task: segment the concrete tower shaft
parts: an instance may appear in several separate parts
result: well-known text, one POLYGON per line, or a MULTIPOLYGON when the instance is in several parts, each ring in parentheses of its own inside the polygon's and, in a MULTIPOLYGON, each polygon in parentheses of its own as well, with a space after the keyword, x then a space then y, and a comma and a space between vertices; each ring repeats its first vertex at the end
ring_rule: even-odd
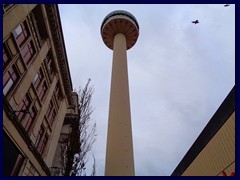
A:
POLYGON ((120 11, 115 11, 106 16, 102 24, 101 29, 101 33, 103 40, 107 47, 113 50, 113 55, 112 74, 111 85, 110 100, 109 111, 108 128, 107 141, 106 160, 105 175, 110 176, 131 176, 135 175, 134 168, 133 144, 132 137, 131 116, 130 107, 129 88, 128 79, 127 56, 127 49, 130 49, 136 42, 138 37, 139 31, 138 24, 134 16, 127 12, 122 10, 120 11))

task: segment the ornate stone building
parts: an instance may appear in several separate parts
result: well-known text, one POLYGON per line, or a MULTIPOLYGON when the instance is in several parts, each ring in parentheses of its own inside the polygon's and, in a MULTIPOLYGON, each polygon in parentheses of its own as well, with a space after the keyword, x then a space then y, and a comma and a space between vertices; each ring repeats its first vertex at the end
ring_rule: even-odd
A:
POLYGON ((77 94, 73 92, 70 74, 59 13, 58 6, 53 4, 4 4, 3 7, 3 123, 4 175, 21 175, 25 176, 40 175, 51 175, 51 171, 54 157, 57 158, 55 154, 65 117, 78 118, 78 101, 75 101, 77 94))

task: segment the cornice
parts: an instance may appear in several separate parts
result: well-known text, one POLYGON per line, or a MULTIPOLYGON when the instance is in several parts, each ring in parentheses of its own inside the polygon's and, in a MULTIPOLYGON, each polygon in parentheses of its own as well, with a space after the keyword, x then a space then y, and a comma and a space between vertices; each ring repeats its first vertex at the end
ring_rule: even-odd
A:
POLYGON ((59 66, 60 70, 60 75, 63 82, 63 84, 65 91, 69 104, 73 104, 72 100, 71 93, 73 89, 72 87, 72 83, 70 73, 67 56, 65 46, 64 40, 61 23, 59 12, 57 4, 47 4, 45 6, 47 14, 53 41, 55 48, 59 66))

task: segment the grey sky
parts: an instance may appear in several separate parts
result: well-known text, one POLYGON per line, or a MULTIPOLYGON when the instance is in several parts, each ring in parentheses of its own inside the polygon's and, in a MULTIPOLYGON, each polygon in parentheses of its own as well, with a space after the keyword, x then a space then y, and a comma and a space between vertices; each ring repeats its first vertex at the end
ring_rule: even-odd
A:
MULTIPOLYGON (((97 140, 94 145, 92 152, 96 156, 97 175, 104 175, 107 127, 109 104, 112 61, 112 51, 105 46, 100 35, 100 26, 105 16, 112 11, 120 9, 128 11, 134 15, 138 21, 140 29, 140 34, 137 42, 133 48, 128 51, 128 65, 132 126, 134 147, 135 175, 154 175, 167 176, 171 174, 232 88, 235 83, 235 5, 225 8, 222 4, 204 5, 169 5, 162 4, 150 5, 106 5, 102 4, 96 5, 59 5, 62 25, 73 85, 75 89, 86 84, 88 78, 91 78, 95 89, 92 104, 95 109, 92 117, 97 122, 97 140), (190 22, 197 19, 201 22, 196 25, 190 22)), ((92 162, 90 158, 89 165, 91 170, 92 162)))

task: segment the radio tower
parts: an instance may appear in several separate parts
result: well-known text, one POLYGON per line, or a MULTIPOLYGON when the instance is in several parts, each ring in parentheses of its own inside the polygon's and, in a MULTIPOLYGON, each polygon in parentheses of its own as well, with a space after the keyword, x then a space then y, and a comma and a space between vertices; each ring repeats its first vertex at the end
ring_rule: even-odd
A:
POLYGON ((116 10, 107 15, 103 21, 101 28, 101 32, 102 38, 106 46, 113 50, 112 76, 111 83, 110 101, 109 110, 107 141, 106 157, 105 174, 107 176, 135 176, 134 167, 133 142, 132 139, 131 115, 130 111, 129 88, 128 80, 127 57, 127 50, 133 47, 136 42, 139 35, 139 27, 136 19, 133 15, 128 12, 121 10, 116 10))

